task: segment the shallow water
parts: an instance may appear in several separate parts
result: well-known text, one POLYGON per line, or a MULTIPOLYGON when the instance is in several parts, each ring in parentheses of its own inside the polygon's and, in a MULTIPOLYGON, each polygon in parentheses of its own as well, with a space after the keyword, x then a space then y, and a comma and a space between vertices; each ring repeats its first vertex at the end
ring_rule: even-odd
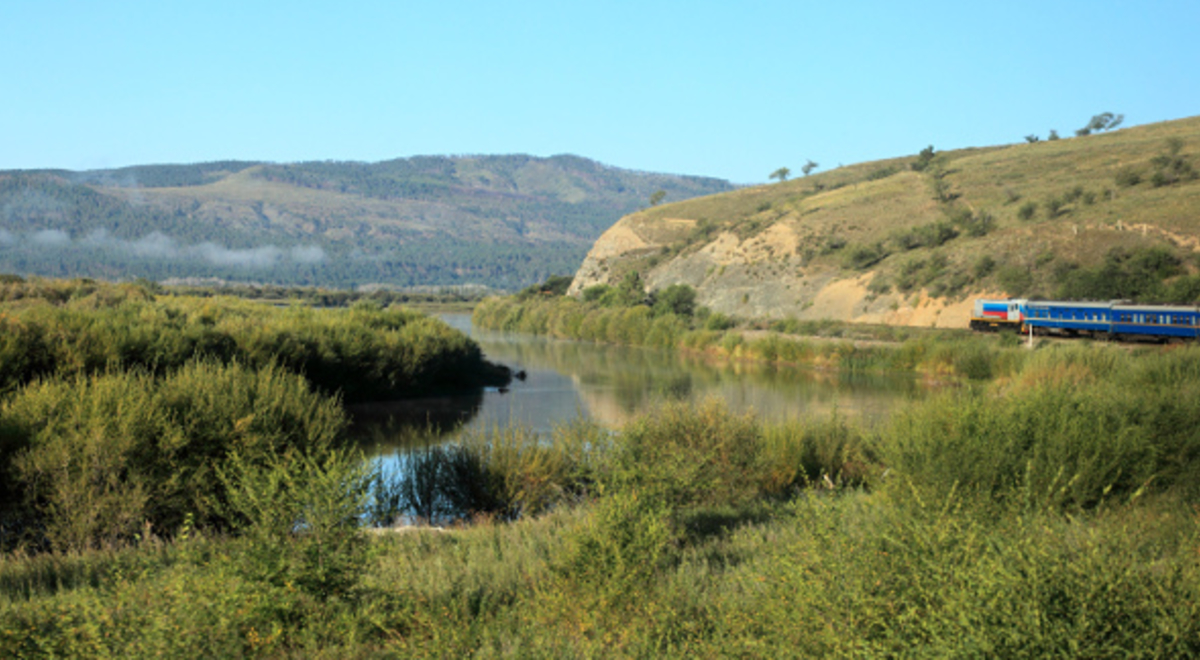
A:
POLYGON ((886 418, 895 407, 923 394, 912 375, 872 376, 848 376, 799 368, 747 363, 716 363, 670 351, 604 345, 474 329, 468 314, 442 315, 443 320, 474 337, 488 358, 527 375, 506 388, 488 390, 479 395, 420 399, 356 407, 357 430, 365 445, 376 456, 387 457, 411 446, 452 440, 463 431, 518 425, 547 434, 557 425, 583 417, 614 429, 663 401, 678 400, 697 402, 714 396, 724 401, 733 412, 751 412, 772 421, 837 413, 870 424, 886 418))

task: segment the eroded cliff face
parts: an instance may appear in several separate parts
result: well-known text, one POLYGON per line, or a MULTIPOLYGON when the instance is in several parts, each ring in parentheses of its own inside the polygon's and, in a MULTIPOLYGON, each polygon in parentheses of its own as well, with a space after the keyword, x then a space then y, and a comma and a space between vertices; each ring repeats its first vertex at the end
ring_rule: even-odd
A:
POLYGON ((717 312, 743 317, 764 318, 831 319, 850 322, 932 327, 967 327, 975 296, 1001 296, 999 292, 973 292, 957 299, 936 298, 921 290, 906 294, 872 292, 869 287, 876 271, 849 274, 838 268, 811 264, 801 251, 805 236, 804 229, 794 223, 778 222, 757 235, 743 239, 731 232, 719 232, 700 247, 675 256, 669 253, 674 239, 695 229, 695 221, 683 219, 651 222, 638 213, 622 219, 600 237, 579 269, 570 289, 570 295, 578 295, 589 286, 618 283, 628 271, 637 269, 650 291, 681 282, 696 289, 699 303, 717 312))

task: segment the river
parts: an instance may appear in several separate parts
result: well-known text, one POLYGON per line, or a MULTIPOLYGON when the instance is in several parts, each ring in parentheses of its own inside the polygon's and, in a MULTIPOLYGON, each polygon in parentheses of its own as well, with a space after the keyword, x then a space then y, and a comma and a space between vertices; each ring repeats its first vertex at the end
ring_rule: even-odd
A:
POLYGON ((452 440, 460 433, 519 424, 541 434, 550 432, 556 425, 584 417, 614 429, 665 400, 682 400, 696 402, 712 397, 722 399, 734 412, 751 412, 768 421, 839 414, 871 424, 883 419, 896 407, 923 393, 912 375, 850 376, 799 368, 747 363, 713 363, 703 358, 670 351, 613 346, 475 329, 468 314, 447 314, 440 318, 477 340, 488 359, 526 373, 524 380, 514 380, 508 388, 491 389, 474 396, 428 398, 356 407, 357 428, 367 450, 386 460, 413 445, 452 440))

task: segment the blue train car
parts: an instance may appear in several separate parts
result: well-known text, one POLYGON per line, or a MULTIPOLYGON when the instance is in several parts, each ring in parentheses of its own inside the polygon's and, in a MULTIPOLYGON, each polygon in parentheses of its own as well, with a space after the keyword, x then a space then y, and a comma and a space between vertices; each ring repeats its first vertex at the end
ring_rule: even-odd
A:
POLYGON ((1047 333, 1071 336, 1082 335, 1095 336, 1110 332, 1110 327, 1112 320, 1112 303, 1064 301, 1029 301, 1025 307, 1025 322, 1027 327, 1032 327, 1035 333, 1047 333))
POLYGON ((1113 320, 1110 331, 1115 337, 1147 337, 1163 339, 1195 339, 1200 336, 1200 308, 1184 306, 1170 306, 1119 304, 1112 307, 1113 320))
POLYGON ((994 330, 1003 327, 1018 327, 1022 333, 1053 334, 1064 336, 1089 336, 1118 339, 1149 339, 1161 341, 1200 340, 1200 306, 1137 305, 1122 301, 1097 302, 1061 301, 1032 301, 1024 299, 991 300, 977 299, 969 327, 978 330, 994 330))

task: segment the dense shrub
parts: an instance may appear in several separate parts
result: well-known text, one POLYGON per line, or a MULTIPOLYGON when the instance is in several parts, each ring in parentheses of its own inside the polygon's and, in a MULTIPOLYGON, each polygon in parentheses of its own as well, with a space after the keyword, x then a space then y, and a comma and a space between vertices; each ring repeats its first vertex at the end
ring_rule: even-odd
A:
POLYGON ((888 250, 880 243, 875 244, 853 245, 848 247, 843 259, 843 266, 847 268, 856 269, 865 269, 879 262, 888 256, 888 250))
POLYGON ((505 371, 485 362, 476 343, 442 322, 403 308, 383 309, 362 302, 349 310, 322 310, 300 307, 279 308, 229 299, 185 299, 157 302, 126 298, 96 306, 93 297, 110 288, 55 306, 39 304, 8 310, 0 318, 0 390, 10 390, 39 376, 89 374, 115 369, 139 368, 162 375, 200 356, 227 362, 235 360, 256 368, 276 363, 305 376, 324 393, 339 394, 347 401, 379 400, 439 390, 463 389, 504 382, 505 371))
POLYGON ((885 434, 884 461, 929 498, 942 498, 954 491, 991 500, 1022 503, 1037 507, 1090 507, 1108 498, 1127 499, 1148 489, 1192 488, 1187 475, 1200 466, 1200 440, 1192 430, 1200 421, 1200 406, 1195 395, 1196 354, 1191 351, 1180 365, 1177 358, 1118 360, 1112 353, 1076 348, 1068 351, 1047 353, 1024 367, 1018 387, 1006 392, 964 390, 947 393, 921 406, 900 413, 885 434))
MULTIPOLYGON (((1150 302, 1187 302, 1183 300, 1170 300, 1165 281, 1179 273, 1182 266, 1180 259, 1172 250, 1164 247, 1147 247, 1133 250, 1115 248, 1106 255, 1103 264, 1093 268, 1077 268, 1061 272, 1058 294, 1062 299, 1096 300, 1126 299, 1150 302)), ((1186 289, 1182 288, 1176 290, 1179 295, 1186 295, 1186 289)))
POLYGON ((575 502, 591 489, 597 478, 597 462, 603 459, 610 437, 596 425, 581 421, 574 424, 557 427, 548 438, 521 427, 492 429, 489 433, 471 432, 456 443, 413 449, 405 456, 400 477, 394 487, 398 496, 396 510, 421 521, 438 522, 484 517, 508 521, 545 513, 560 504, 575 502))
POLYGON ((55 548, 85 548, 129 539, 147 523, 169 534, 180 527, 187 515, 206 527, 227 527, 230 521, 220 508, 226 494, 213 472, 233 452, 247 461, 260 461, 288 452, 321 452, 336 443, 345 423, 337 402, 312 392, 303 378, 270 366, 254 372, 242 366, 197 362, 161 379, 138 373, 116 373, 41 381, 16 393, 0 410, 0 456, 4 461, 6 495, 4 515, 36 543, 43 539, 55 548))

